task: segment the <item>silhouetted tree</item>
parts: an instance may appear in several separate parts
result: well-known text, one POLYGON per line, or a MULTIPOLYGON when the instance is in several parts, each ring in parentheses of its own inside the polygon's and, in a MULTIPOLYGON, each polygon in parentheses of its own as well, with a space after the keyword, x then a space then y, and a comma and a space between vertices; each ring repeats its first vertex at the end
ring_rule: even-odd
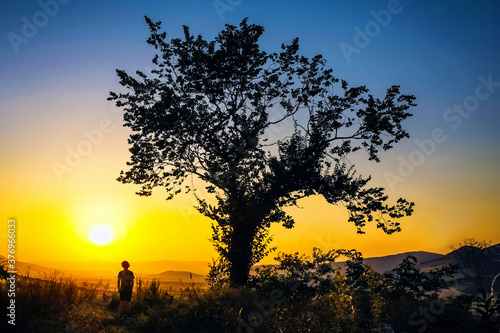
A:
POLYGON ((500 273, 491 269, 498 255, 498 246, 491 246, 491 241, 488 242, 484 240, 479 241, 474 238, 465 238, 462 243, 459 243, 457 248, 452 246, 454 256, 461 269, 465 270, 466 275, 471 276, 473 282, 481 296, 475 298, 474 310, 478 313, 483 320, 490 325, 492 329, 496 326, 500 326, 498 315, 500 312, 500 303, 494 289, 494 284, 500 273))
POLYGON ((446 265, 436 269, 432 269, 426 272, 421 272, 417 265, 417 258, 413 256, 408 256, 395 268, 389 272, 383 274, 386 296, 394 298, 404 296, 408 296, 416 299, 433 298, 437 298, 440 290, 449 288, 449 283, 446 279, 454 276, 458 271, 458 266, 454 264, 446 265))
POLYGON ((491 280, 490 275, 492 274, 488 270, 488 265, 495 256, 495 249, 491 246, 491 242, 487 242, 484 240, 479 241, 474 238, 465 238, 462 242, 457 245, 459 247, 451 246, 451 249, 454 250, 453 254, 461 269, 465 271, 465 274, 471 276, 476 287, 483 297, 486 297, 491 280))
POLYGON ((9 276, 9 274, 7 270, 6 269, 7 264, 6 260, 0 260, 0 280, 4 280, 8 278, 9 276))
POLYGON ((313 195, 322 195, 331 204, 344 203, 350 214, 349 221, 353 222, 361 234, 365 223, 375 220, 378 227, 389 234, 400 230, 400 224, 392 220, 412 213, 414 204, 400 198, 394 206, 386 204, 388 198, 380 187, 366 187, 370 179, 356 176, 354 168, 346 164, 346 155, 361 149, 367 150, 369 160, 379 161, 379 151, 392 148, 393 143, 410 136, 402 127, 402 121, 412 114, 406 111, 414 104, 414 96, 400 94, 399 86, 390 87, 382 99, 374 98, 365 86, 349 87, 346 81, 335 78, 320 54, 310 59, 298 54, 298 38, 287 45, 281 45, 281 52, 267 53, 259 49, 258 41, 264 30, 262 26, 249 24, 245 18, 238 27, 227 25, 212 42, 192 35, 188 27, 184 27, 184 37, 166 41, 166 33, 160 31, 161 22, 154 23, 146 17, 151 33, 148 41, 158 52, 152 61, 156 68, 147 74, 137 70, 135 78, 122 70, 117 70, 121 85, 129 89, 127 93, 110 93, 109 100, 116 100, 117 107, 124 107, 124 123, 134 131, 129 138, 131 157, 130 170, 121 173, 118 180, 124 183, 134 183, 143 186, 137 194, 148 196, 157 185, 165 187, 170 199, 184 190, 189 191, 193 186, 184 182, 187 177, 197 177, 206 183, 206 190, 215 196, 212 202, 197 196, 199 211, 213 220, 213 239, 232 286, 246 285, 251 265, 268 251, 269 239, 266 232, 272 223, 281 223, 286 228, 293 228, 294 220, 283 209, 296 204, 298 199, 313 195), (279 133, 277 128, 286 122, 293 124, 279 133))

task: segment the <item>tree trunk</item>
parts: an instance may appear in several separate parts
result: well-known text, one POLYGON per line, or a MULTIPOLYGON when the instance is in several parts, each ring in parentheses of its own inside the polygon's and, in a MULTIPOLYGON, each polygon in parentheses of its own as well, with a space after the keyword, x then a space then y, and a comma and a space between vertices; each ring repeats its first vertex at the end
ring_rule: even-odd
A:
POLYGON ((255 228, 253 224, 248 221, 241 221, 241 220, 234 224, 233 225, 233 231, 231 243, 227 258, 230 264, 229 275, 230 287, 242 287, 247 285, 252 258, 252 246, 255 235, 255 228))

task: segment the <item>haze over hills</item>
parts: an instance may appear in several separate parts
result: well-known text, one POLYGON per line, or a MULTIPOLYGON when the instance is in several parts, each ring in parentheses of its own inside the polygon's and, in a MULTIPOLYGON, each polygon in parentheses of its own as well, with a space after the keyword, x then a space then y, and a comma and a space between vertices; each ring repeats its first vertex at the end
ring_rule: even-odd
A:
POLYGON ((174 281, 180 279, 183 281, 187 281, 190 282, 191 280, 200 282, 204 280, 205 279, 205 275, 196 274, 184 271, 167 271, 157 274, 149 274, 143 275, 144 278, 149 279, 156 278, 161 280, 162 281, 174 281))
POLYGON ((206 275, 195 274, 190 272, 182 271, 167 271, 157 274, 152 274, 142 275, 142 278, 148 281, 150 281, 154 278, 158 280, 162 285, 164 284, 174 287, 172 288, 181 287, 185 287, 189 284, 194 283, 199 286, 203 287, 207 287, 208 283, 205 281, 206 275))
MULTIPOLYGON (((106 262, 97 260, 88 262, 75 262, 37 261, 34 263, 29 263, 21 261, 16 261, 16 270, 18 274, 31 276, 35 278, 64 277, 95 283, 101 281, 105 284, 108 283, 113 288, 115 285, 118 272, 122 269, 119 263, 106 262)), ((162 284, 175 285, 174 286, 195 282, 206 286, 204 279, 208 271, 208 263, 200 261, 165 261, 137 262, 131 269, 135 275, 146 281, 150 281, 154 278, 159 279, 162 284)), ((0 262, 5 260, 5 257, 0 256, 0 262)))
MULTIPOLYGON (((187 261, 165 260, 158 261, 130 262, 130 270, 144 275, 151 274, 158 274, 165 271, 184 271, 202 275, 207 274, 209 270, 208 263, 203 261, 187 261)), ((99 260, 93 260, 88 262, 50 261, 35 261, 34 263, 42 266, 54 268, 58 270, 85 271, 115 271, 117 272, 121 270, 120 262, 110 262, 99 260)))
MULTIPOLYGON (((376 272, 381 273, 392 270, 402 262, 405 258, 409 256, 413 256, 417 258, 418 262, 417 267, 421 268, 425 268, 427 261, 435 260, 439 260, 445 257, 446 255, 437 253, 422 251, 411 251, 413 252, 408 252, 378 257, 374 257, 364 258, 363 261, 366 264, 370 265, 376 272)), ((344 269, 346 265, 345 261, 334 262, 335 267, 344 269)), ((268 265, 258 265, 255 267, 270 266, 268 265)))
MULTIPOLYGON (((55 271, 80 278, 90 278, 94 279, 99 276, 104 279, 109 278, 115 278, 118 272, 121 270, 120 263, 93 260, 88 262, 69 262, 47 261, 36 261, 32 263, 17 262, 18 270, 24 273, 30 267, 31 274, 40 272, 42 274, 49 274, 55 271)), ((183 281, 189 279, 189 272, 199 280, 203 280, 208 272, 208 263, 201 261, 179 261, 163 260, 161 261, 137 262, 131 262, 131 269, 137 276, 141 276, 148 279, 154 277, 176 281, 181 277, 183 281)), ((374 270, 381 273, 393 269, 405 258, 410 255, 414 256, 418 259, 419 265, 423 265, 426 261, 433 261, 433 263, 446 257, 446 255, 422 251, 415 251, 379 257, 365 258, 364 262, 372 266, 374 270)), ((345 267, 345 262, 335 263, 340 267, 345 267)))
MULTIPOLYGON (((422 263, 426 268, 440 267, 441 266, 457 262, 457 258, 461 252, 466 251, 468 247, 461 247, 441 257, 436 258, 422 263)), ((495 275, 500 273, 500 244, 497 244, 490 247, 492 251, 492 257, 487 264, 485 273, 491 275, 495 275)), ((464 269, 460 269, 460 273, 463 275, 471 275, 464 269)))
MULTIPOLYGON (((33 277, 53 276, 55 274, 62 276, 71 277, 81 281, 96 282, 100 280, 113 286, 116 282, 116 277, 121 268, 119 263, 96 260, 87 262, 73 262, 39 261, 31 263, 16 261, 17 272, 24 275, 28 273, 33 277)), ((183 261, 161 260, 162 261, 131 262, 131 270, 135 273, 136 277, 140 277, 147 281, 157 277, 162 283, 166 282, 174 284, 189 283, 193 282, 206 285, 205 277, 208 272, 208 263, 201 261, 183 261)), ((377 272, 381 273, 391 270, 401 263, 403 259, 411 255, 417 258, 420 270, 428 270, 452 263, 456 263, 457 251, 463 251, 464 247, 444 255, 443 254, 421 251, 408 252, 378 257, 365 258, 364 262, 369 265, 377 272)), ((495 275, 500 272, 500 243, 491 247, 494 251, 495 255, 488 265, 489 274, 495 275)), ((467 278, 469 274, 462 269, 458 278, 467 278)), ((337 262, 335 266, 345 268, 345 262, 337 262)), ((0 261, 6 260, 4 256, 0 256, 0 261)))
POLYGON ((421 251, 415 252, 407 252, 398 254, 379 257, 375 257, 369 258, 364 259, 364 263, 369 264, 376 272, 382 273, 393 269, 401 263, 405 258, 409 256, 413 256, 417 258, 418 262, 418 266, 421 267, 428 261, 432 260, 436 260, 444 257, 446 255, 436 253, 421 251))

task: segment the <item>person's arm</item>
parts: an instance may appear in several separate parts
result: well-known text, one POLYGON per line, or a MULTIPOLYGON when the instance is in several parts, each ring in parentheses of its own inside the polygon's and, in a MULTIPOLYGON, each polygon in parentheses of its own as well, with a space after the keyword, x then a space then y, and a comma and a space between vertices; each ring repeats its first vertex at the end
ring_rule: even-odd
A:
POLYGON ((120 278, 120 274, 118 274, 117 285, 118 291, 120 291, 120 281, 121 283, 120 278))

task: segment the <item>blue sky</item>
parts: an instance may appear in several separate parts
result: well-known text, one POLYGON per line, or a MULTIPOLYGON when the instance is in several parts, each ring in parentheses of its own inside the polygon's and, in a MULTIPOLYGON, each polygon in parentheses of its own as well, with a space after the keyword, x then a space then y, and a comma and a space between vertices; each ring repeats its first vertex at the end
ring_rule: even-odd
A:
MULTIPOLYGON (((68 81, 78 81, 81 85, 109 84, 114 74, 108 75, 116 67, 131 69, 148 65, 150 50, 144 41, 148 33, 142 15, 163 21, 169 36, 178 37, 183 24, 190 26, 194 34, 201 33, 211 39, 222 28, 224 23, 238 24, 244 17, 249 17, 251 22, 263 25, 267 29, 262 41, 262 47, 267 50, 276 50, 282 42, 287 42, 297 35, 300 39, 303 53, 307 55, 323 54, 338 75, 355 84, 366 84, 374 90, 396 83, 416 94, 421 107, 419 111, 428 116, 438 113, 434 108, 444 108, 467 95, 474 89, 477 76, 492 74, 498 76, 498 45, 500 30, 496 21, 500 10, 499 2, 481 1, 472 3, 463 1, 401 1, 397 7, 400 12, 391 15, 389 24, 380 30, 358 54, 352 54, 349 64, 338 45, 345 43, 353 45, 357 26, 363 32, 368 23, 375 20, 371 13, 386 10, 391 1, 366 1, 337 3, 326 1, 305 2, 301 1, 255 1, 233 0, 235 7, 223 1, 186 1, 102 2, 73 0, 63 4, 57 3, 57 14, 50 18, 26 44, 18 44, 18 54, 7 37, 10 32, 22 37, 23 17, 33 23, 33 16, 44 9, 37 1, 2 2, 1 26, 2 36, 0 47, 3 94, 25 93, 49 86, 64 85, 68 81), (233 10, 216 11, 216 3, 224 3, 233 10)), ((494 114, 484 112, 485 126, 495 122, 494 114)))
MULTIPOLYGON (((280 1, 221 0, 118 1, 42 0, 38 1, 3 1, 0 5, 0 138, 3 144, 0 150, 0 170, 3 188, 16 188, 9 201, 15 211, 2 214, 23 214, 23 209, 33 203, 25 193, 51 191, 55 201, 68 195, 70 186, 83 186, 76 179, 87 179, 84 171, 101 170, 112 182, 127 158, 126 131, 122 130, 120 116, 106 100, 109 91, 121 90, 114 69, 146 70, 154 52, 146 42, 148 31, 143 16, 147 15, 155 21, 161 20, 169 38, 181 37, 182 25, 188 25, 193 33, 211 39, 228 23, 236 25, 247 16, 251 23, 263 25, 266 31, 261 40, 262 49, 271 52, 298 36, 303 55, 323 54, 336 75, 354 85, 366 84, 379 97, 392 83, 401 85, 403 93, 415 94, 418 106, 407 125, 412 137, 385 155, 380 165, 362 165, 362 169, 377 176, 377 184, 388 188, 393 195, 422 198, 420 206, 426 213, 418 220, 429 235, 437 222, 444 224, 443 230, 455 229, 454 219, 466 216, 462 233, 457 232, 429 250, 444 251, 445 246, 466 236, 484 237, 500 233, 495 204, 499 194, 500 92, 500 2, 483 0, 474 2, 464 1, 280 1), (85 161, 60 184, 52 168, 52 162, 64 159, 67 146, 73 147, 81 141, 81 130, 95 127, 102 118, 110 118, 117 128, 85 161), (402 158, 408 160, 418 147, 414 140, 429 141, 435 129, 441 129, 446 137, 413 173, 391 187, 387 180, 387 174, 397 175, 402 158), (442 210, 435 221, 428 221, 432 211, 436 202, 442 202, 442 210), (466 103, 472 111, 460 114, 453 111, 454 106, 466 103), (346 56, 340 45, 357 47, 358 52, 346 56), (116 162, 99 160, 96 156, 107 156, 116 152, 116 162), (483 98, 474 97, 478 88, 483 98), (26 26, 34 23, 35 32, 26 26), (480 232, 471 232, 477 224, 480 232)), ((95 191, 105 193, 117 184, 99 183, 92 186, 95 191)))

